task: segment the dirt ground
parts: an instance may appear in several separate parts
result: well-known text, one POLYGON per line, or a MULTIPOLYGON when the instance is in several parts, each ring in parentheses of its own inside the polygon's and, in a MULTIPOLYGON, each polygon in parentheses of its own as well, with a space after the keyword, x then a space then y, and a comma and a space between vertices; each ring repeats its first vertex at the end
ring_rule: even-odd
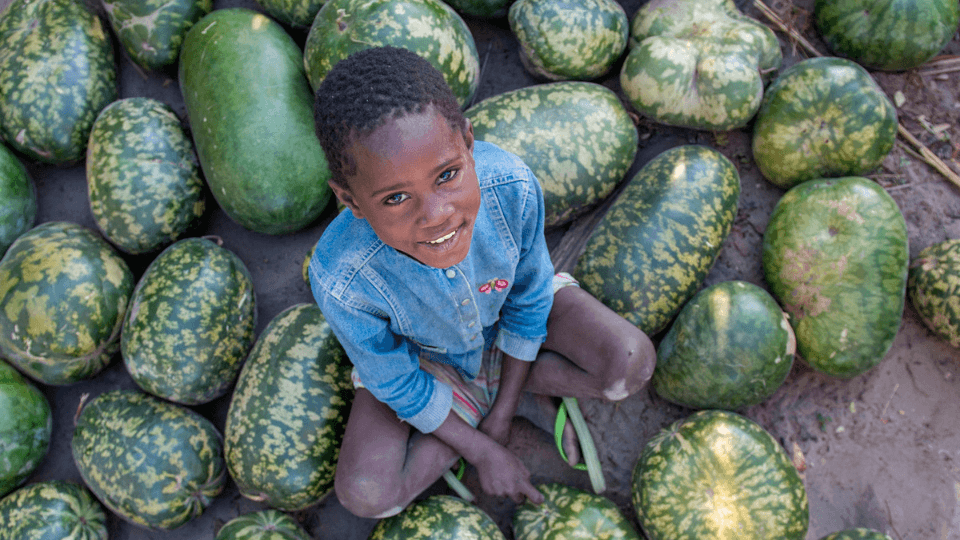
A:
MULTIPOLYGON (((960 352, 928 332, 908 302, 895 344, 877 368, 850 380, 832 379, 797 363, 785 384, 767 401, 742 412, 769 430, 801 467, 810 503, 809 540, 849 527, 870 527, 901 540, 960 540, 960 352)), ((765 287, 760 264, 760 244, 771 210, 783 192, 760 176, 751 158, 749 130, 715 133, 669 128, 639 118, 640 147, 628 177, 661 151, 682 144, 707 144, 720 150, 738 166, 742 188, 738 216, 705 285, 738 278, 765 287)), ((271 318, 290 305, 313 300, 300 275, 302 259, 334 214, 332 206, 317 223, 293 235, 269 236, 243 230, 214 207, 198 234, 215 234, 248 265, 258 294, 258 334, 271 318)), ((616 405, 587 401, 581 403, 599 449, 608 487, 606 494, 637 525, 630 501, 630 474, 644 442, 667 424, 693 412, 667 403, 646 390, 616 405)), ((907 222, 911 258, 933 243, 960 236, 960 189, 921 161, 912 148, 900 141, 872 178, 885 187, 900 206, 907 222)), ((874 75, 891 98, 902 95, 899 111, 901 124, 957 172, 960 147, 960 72, 927 74, 916 72, 874 75)), ((62 387, 41 386, 53 406, 55 432, 47 459, 28 481, 60 479, 81 480, 69 454, 73 418, 82 394, 135 386, 118 361, 95 379, 62 387)), ((469 19, 483 67, 477 100, 539 82, 524 72, 507 21, 469 19)), ((96 228, 87 204, 84 167, 57 168, 24 161, 39 190, 39 221, 66 220, 96 228)), ((210 539, 226 520, 263 507, 240 496, 232 482, 202 516, 174 531, 147 531, 110 516, 111 539, 210 539)), ((549 435, 519 418, 514 425, 511 446, 530 468, 536 482, 557 481, 589 490, 587 474, 567 467, 560 459, 549 435)), ((318 539, 358 540, 367 538, 376 521, 353 517, 332 497, 293 515, 318 539)), ((143 73, 120 55, 121 97, 148 96, 167 102, 185 119, 185 111, 174 73, 143 73)), ((607 206, 603 206, 564 229, 547 232, 557 267, 571 269, 584 240, 607 206)), ((469 467, 464 481, 479 496, 477 504, 495 518, 508 539, 514 538, 509 524, 515 504, 481 495, 474 470, 469 467)), ((807 21, 813 0, 794 0, 795 10, 785 3, 769 4, 784 15, 822 52, 827 52, 807 21)), ((222 429, 230 396, 197 408, 222 429)), ((786 67, 809 54, 780 32, 786 67)), ((215 0, 215 8, 239 6, 261 9, 251 0, 215 0)), ((742 10, 762 21, 767 21, 749 1, 737 0, 742 10)), ((618 67, 600 82, 619 92, 618 67)), ((147 265, 148 256, 128 258, 138 276, 147 265)), ((643 1, 620 0, 631 18, 643 1)), ((960 41, 956 36, 943 54, 960 55, 960 41)), ((427 493, 449 492, 441 481, 427 493)), ((290 31, 301 44, 306 31, 290 31)), ((0 0, 1 11, 10 0, 0 0)))

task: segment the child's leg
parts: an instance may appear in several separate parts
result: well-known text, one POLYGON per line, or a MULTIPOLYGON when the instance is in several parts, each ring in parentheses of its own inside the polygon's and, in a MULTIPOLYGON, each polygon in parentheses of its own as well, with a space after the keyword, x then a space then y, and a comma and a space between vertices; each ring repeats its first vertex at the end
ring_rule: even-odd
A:
POLYGON ((335 490, 340 503, 356 516, 376 518, 397 514, 417 496, 440 478, 444 472, 454 465, 459 456, 454 450, 434 436, 421 434, 397 418, 396 413, 386 405, 379 401, 366 388, 359 388, 356 392, 342 443, 336 471, 335 490))

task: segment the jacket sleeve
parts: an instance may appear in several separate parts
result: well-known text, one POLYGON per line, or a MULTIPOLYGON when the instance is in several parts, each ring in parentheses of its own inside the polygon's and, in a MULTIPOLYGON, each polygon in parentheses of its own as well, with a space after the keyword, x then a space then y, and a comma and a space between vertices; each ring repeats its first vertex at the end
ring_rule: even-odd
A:
POLYGON ((516 213, 516 220, 511 225, 511 229, 517 237, 520 252, 513 285, 501 311, 500 328, 495 345, 503 352, 520 360, 534 361, 547 332, 547 320, 553 304, 553 281, 554 269, 546 243, 544 232, 545 211, 541 186, 528 168, 528 180, 524 182, 525 196, 520 198, 522 204, 516 213))

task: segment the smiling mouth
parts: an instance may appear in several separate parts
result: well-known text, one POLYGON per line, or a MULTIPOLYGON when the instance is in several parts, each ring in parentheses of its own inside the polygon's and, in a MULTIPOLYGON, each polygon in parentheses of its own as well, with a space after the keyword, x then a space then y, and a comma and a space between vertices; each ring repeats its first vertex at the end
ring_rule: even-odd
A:
POLYGON ((434 240, 425 242, 424 243, 432 245, 437 245, 441 244, 450 239, 454 237, 459 230, 459 226, 458 228, 449 233, 434 240))

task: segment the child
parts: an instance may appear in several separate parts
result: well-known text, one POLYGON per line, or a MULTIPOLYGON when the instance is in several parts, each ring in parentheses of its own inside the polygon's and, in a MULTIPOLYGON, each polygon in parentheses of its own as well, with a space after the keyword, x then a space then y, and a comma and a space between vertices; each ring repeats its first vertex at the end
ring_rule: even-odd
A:
MULTIPOLYGON (((346 208, 324 231, 309 266, 310 285, 318 304, 354 366, 356 392, 342 443, 334 487, 341 504, 358 516, 379 518, 397 514, 462 457, 476 467, 482 489, 489 494, 540 503, 543 495, 530 483, 528 469, 506 446, 522 390, 541 395, 620 400, 640 390, 651 377, 655 361, 654 347, 646 335, 576 285, 570 276, 555 277, 544 236, 544 207, 539 184, 521 160, 489 143, 474 140, 473 131, 441 74, 422 58, 404 49, 385 47, 362 50, 335 65, 316 92, 315 125, 332 172, 330 187, 346 208)), ((575 434, 567 429, 564 450, 577 460, 575 434)))

